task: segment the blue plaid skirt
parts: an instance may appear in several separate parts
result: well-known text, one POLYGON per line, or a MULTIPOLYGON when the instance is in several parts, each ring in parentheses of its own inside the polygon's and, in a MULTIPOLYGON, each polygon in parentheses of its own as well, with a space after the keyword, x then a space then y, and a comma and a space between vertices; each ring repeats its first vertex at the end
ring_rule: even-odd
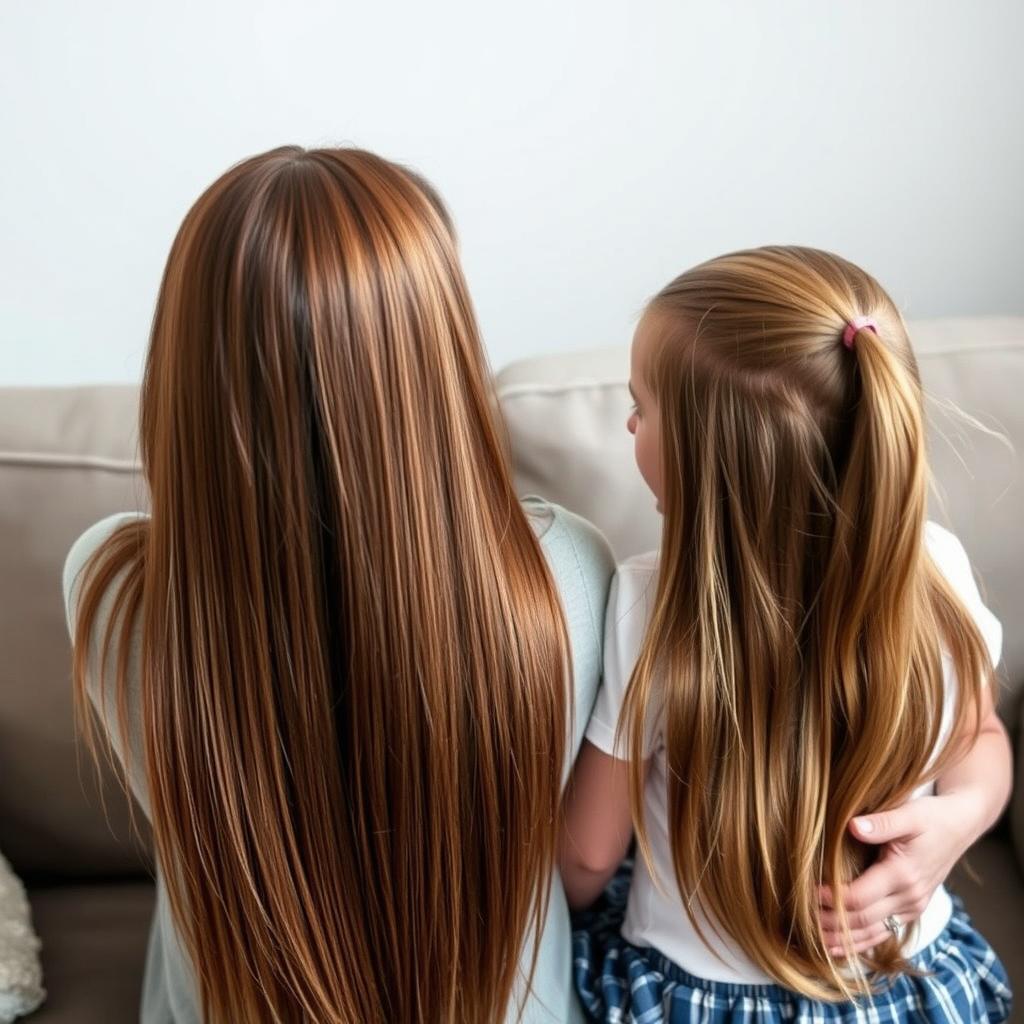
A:
POLYGON ((871 1000, 837 1004, 818 1002, 776 985, 743 985, 704 980, 687 973, 654 949, 634 947, 620 936, 633 866, 627 862, 609 885, 599 902, 574 920, 574 982, 582 1004, 591 1020, 615 1024, 724 1024, 889 1024, 894 1021, 921 1024, 965 1024, 1008 1021, 1012 997, 1005 969, 990 946, 974 928, 959 904, 942 935, 912 959, 912 964, 928 973, 924 976, 900 976, 871 1000))

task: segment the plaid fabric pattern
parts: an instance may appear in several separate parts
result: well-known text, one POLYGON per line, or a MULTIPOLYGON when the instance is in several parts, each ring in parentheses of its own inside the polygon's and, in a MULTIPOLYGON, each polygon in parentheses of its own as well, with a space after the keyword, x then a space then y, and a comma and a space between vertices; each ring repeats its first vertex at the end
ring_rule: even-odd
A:
POLYGON ((598 905, 575 918, 573 978, 581 1001, 591 1020, 615 1024, 721 1024, 893 1024, 906 1021, 916 1024, 965 1024, 1008 1021, 1012 999, 1005 968, 958 904, 945 932, 911 961, 928 974, 921 977, 902 976, 871 1000, 839 1004, 817 1002, 776 985, 740 985, 704 980, 688 974, 655 950, 633 947, 620 936, 633 865, 627 862, 608 886, 598 905))

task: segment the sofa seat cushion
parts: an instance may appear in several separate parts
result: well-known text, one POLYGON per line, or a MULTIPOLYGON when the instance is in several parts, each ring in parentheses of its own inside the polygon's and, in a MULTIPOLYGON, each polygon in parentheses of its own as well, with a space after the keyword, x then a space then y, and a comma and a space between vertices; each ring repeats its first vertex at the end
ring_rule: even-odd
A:
POLYGON ((138 1020, 149 928, 155 899, 155 888, 148 880, 30 887, 29 894, 35 927, 42 940, 43 983, 49 995, 39 1010, 29 1018, 33 1024, 108 1024, 138 1020))

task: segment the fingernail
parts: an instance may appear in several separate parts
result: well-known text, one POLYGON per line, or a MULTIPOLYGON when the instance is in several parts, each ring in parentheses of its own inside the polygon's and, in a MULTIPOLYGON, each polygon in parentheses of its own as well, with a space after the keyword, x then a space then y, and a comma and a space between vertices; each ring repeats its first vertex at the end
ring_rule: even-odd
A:
POLYGON ((869 834, 874 831, 874 824, 869 817, 859 817, 854 819, 854 823, 859 831, 863 833, 869 834))

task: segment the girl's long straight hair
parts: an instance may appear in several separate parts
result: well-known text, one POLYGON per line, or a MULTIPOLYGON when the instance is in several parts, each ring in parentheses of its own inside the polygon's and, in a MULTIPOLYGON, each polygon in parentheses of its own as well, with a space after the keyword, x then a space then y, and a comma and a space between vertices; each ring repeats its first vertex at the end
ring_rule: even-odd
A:
MULTIPOLYGON (((867 990, 872 979, 908 969, 895 939, 875 948, 859 981, 823 947, 818 922, 819 884, 841 887, 866 865, 867 851, 847 833, 851 817, 899 804, 962 748, 941 739, 944 685, 940 643, 951 656, 959 688, 949 736, 962 737, 977 725, 981 688, 990 684, 991 667, 980 633, 924 547, 927 484, 921 386, 904 325, 888 296, 872 278, 848 262, 818 250, 779 247, 741 252, 715 259, 681 275, 654 298, 644 319, 654 338, 646 377, 661 414, 664 532, 654 612, 627 695, 624 730, 632 749, 641 749, 645 721, 660 714, 668 763, 668 818, 677 884, 698 930, 698 907, 764 971, 784 986, 815 998, 838 1001, 867 990), (859 329, 849 349, 841 340, 847 322, 860 315, 874 318, 877 330, 859 329)), ((632 801, 641 848, 649 851, 642 813, 643 766, 632 765, 632 801)))
POLYGON ((567 641, 558 597, 538 543, 514 493, 492 405, 486 367, 448 216, 430 187, 414 174, 364 151, 284 148, 241 162, 213 184, 189 212, 172 247, 157 305, 141 398, 141 444, 153 515, 121 529, 91 562, 84 581, 75 638, 78 705, 87 720, 87 674, 93 648, 114 681, 124 736, 130 715, 141 718, 144 788, 173 915, 198 979, 204 1018, 211 1022, 491 1022, 502 1018, 516 989, 519 954, 546 914, 567 724, 567 641), (130 637, 140 629, 138 680, 129 678, 130 637), (104 636, 96 636, 100 606, 114 609, 104 636))

